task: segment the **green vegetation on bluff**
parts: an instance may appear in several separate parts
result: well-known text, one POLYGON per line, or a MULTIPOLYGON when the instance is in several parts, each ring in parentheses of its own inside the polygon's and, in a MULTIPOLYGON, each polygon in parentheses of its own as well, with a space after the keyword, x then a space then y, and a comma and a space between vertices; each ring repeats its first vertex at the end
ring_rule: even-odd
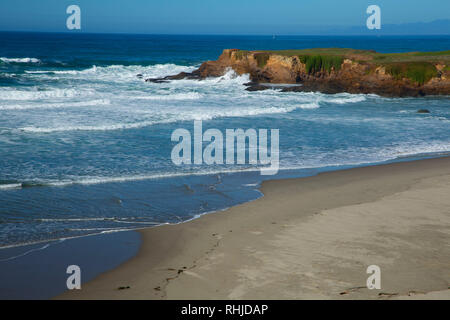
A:
POLYGON ((372 72, 378 67, 385 67, 387 73, 391 74, 396 79, 407 78, 419 84, 423 84, 438 74, 435 64, 439 63, 446 65, 443 71, 449 71, 450 61, 450 50, 437 52, 418 52, 396 53, 378 53, 372 50, 361 50, 342 48, 316 48, 312 49, 269 51, 271 50, 257 51, 248 51, 240 50, 236 52, 236 58, 241 59, 251 53, 253 53, 257 61, 258 67, 263 68, 266 64, 271 53, 284 56, 297 56, 306 66, 306 70, 310 75, 322 71, 330 73, 332 69, 337 71, 340 69, 344 59, 350 59, 359 63, 370 67, 368 73, 372 72))
POLYGON ((429 52, 419 52, 397 53, 386 53, 388 54, 377 53, 373 56, 374 60, 378 61, 387 62, 418 62, 422 61, 429 62, 446 62, 444 61, 450 62, 450 50, 445 51, 429 52))
POLYGON ((336 71, 340 69, 343 62, 343 56, 321 55, 301 55, 297 57, 299 57, 300 61, 306 65, 306 70, 308 74, 313 74, 317 72, 324 71, 331 72, 332 68, 336 71))
POLYGON ((386 65, 386 71, 394 77, 394 78, 399 80, 403 78, 407 78, 421 85, 425 83, 437 75, 437 70, 435 66, 431 63, 427 62, 412 62, 408 63, 393 63, 386 65))
POLYGON ((243 59, 244 57, 248 55, 249 51, 245 50, 240 50, 235 53, 235 57, 239 60, 243 59))

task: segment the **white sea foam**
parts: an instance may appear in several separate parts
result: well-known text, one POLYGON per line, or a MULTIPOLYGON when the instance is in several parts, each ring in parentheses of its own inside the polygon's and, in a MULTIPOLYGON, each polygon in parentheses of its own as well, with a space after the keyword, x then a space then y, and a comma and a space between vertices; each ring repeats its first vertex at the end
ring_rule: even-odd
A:
POLYGON ((311 103, 307 104, 303 104, 299 106, 299 108, 304 109, 316 109, 320 107, 318 103, 311 103))
MULTIPOLYGON (((143 219, 148 219, 148 217, 131 217, 127 218, 111 217, 87 217, 85 218, 47 218, 37 219, 34 221, 41 222, 61 222, 65 223, 70 222, 90 222, 105 221, 118 223, 133 224, 138 224, 157 225, 161 224, 160 222, 150 221, 139 221, 143 219)), ((117 230, 117 227, 110 227, 106 228, 84 228, 70 229, 75 231, 83 231, 106 230, 117 230)))
POLYGON ((20 183, 12 183, 10 184, 0 184, 0 188, 1 190, 10 189, 17 189, 22 187, 22 184, 20 183))
POLYGON ((72 231, 102 231, 106 231, 117 230, 117 228, 70 228, 67 230, 72 231))
POLYGON ((277 107, 265 107, 255 108, 249 107, 245 108, 219 109, 192 110, 194 111, 180 109, 178 113, 161 113, 154 115, 159 117, 152 120, 140 121, 125 123, 116 123, 92 125, 64 125, 52 127, 48 127, 28 126, 19 128, 20 131, 34 133, 47 133, 71 131, 106 131, 132 129, 140 128, 150 126, 157 124, 170 123, 181 121, 210 120, 217 118, 232 117, 243 117, 261 115, 279 114, 292 112, 297 109, 309 109, 318 108, 318 104, 304 104, 291 106, 277 107))
MULTIPOLYGON (((118 222, 123 223, 121 222, 138 223, 143 222, 151 224, 157 224, 157 222, 149 221, 135 221, 135 219, 146 219, 149 217, 132 217, 126 218, 112 217, 87 217, 83 218, 45 218, 35 219, 35 221, 40 222, 76 222, 97 221, 107 221, 118 222)), ((110 229, 114 229, 112 228, 107 228, 110 229)))
POLYGON ((158 65, 144 66, 137 65, 127 66, 122 65, 100 66, 93 66, 89 68, 81 70, 36 70, 24 71, 28 74, 38 77, 46 77, 53 78, 58 77, 72 79, 88 79, 94 81, 126 82, 133 81, 143 81, 147 78, 158 78, 170 75, 174 75, 183 72, 190 72, 194 70, 195 66, 183 66, 172 64, 156 64, 158 65), (138 74, 142 75, 141 79, 136 78, 138 74))
POLYGON ((108 99, 98 99, 94 100, 89 100, 76 102, 56 103, 40 103, 36 102, 35 104, 20 104, 6 105, 4 106, 0 105, 0 110, 18 110, 41 109, 56 109, 63 108, 86 107, 92 107, 106 105, 110 105, 111 101, 108 99))
POLYGON ((154 222, 148 221, 128 221, 122 220, 118 220, 114 222, 125 224, 136 224, 153 225, 160 225, 161 223, 154 222))
POLYGON ((96 92, 94 90, 84 89, 82 90, 70 88, 61 89, 39 90, 36 87, 32 90, 20 90, 15 88, 13 89, 7 89, 0 91, 0 100, 21 100, 25 101, 30 100, 40 100, 44 99, 65 98, 72 98, 80 96, 85 96, 94 94, 96 92))
POLYGON ((354 103, 361 102, 366 100, 366 97, 363 95, 358 95, 344 94, 344 95, 340 97, 336 97, 325 99, 325 101, 329 103, 340 104, 354 103))
POLYGON ((446 141, 441 141, 437 142, 429 142, 417 144, 405 144, 393 147, 388 147, 384 148, 383 153, 388 156, 386 157, 393 158, 410 157, 416 155, 422 155, 440 153, 444 154, 445 153, 450 152, 450 141, 444 142, 446 141))
POLYGON ((25 70, 25 73, 28 74, 44 74, 53 73, 53 71, 37 70, 25 70))
MULTIPOLYGON (((69 180, 64 180, 36 179, 32 182, 28 182, 28 185, 36 184, 36 186, 42 186, 63 187, 73 185, 92 185, 112 183, 119 183, 137 181, 164 179, 179 177, 212 175, 215 175, 223 173, 246 172, 260 171, 260 167, 256 167, 247 168, 215 169, 208 168, 201 171, 181 172, 152 173, 150 174, 141 174, 125 176, 97 177, 73 177, 69 180)), ((51 219, 37 219, 44 222, 57 221, 88 221, 119 220, 116 218, 85 218, 51 219)))
POLYGON ((254 98, 258 98, 266 100, 275 100, 280 102, 278 103, 288 103, 293 101, 297 101, 301 103, 313 103, 319 106, 324 103, 329 104, 338 105, 351 104, 359 102, 363 102, 367 100, 373 98, 369 95, 363 94, 350 94, 346 93, 334 94, 326 94, 315 92, 281 92, 277 90, 265 90, 261 91, 253 92, 245 96, 247 99, 254 98))
POLYGON ((96 217, 94 218, 48 218, 36 219, 36 221, 43 222, 73 222, 92 221, 112 221, 116 219, 117 218, 109 217, 96 217))
POLYGON ((148 126, 153 125, 157 122, 153 121, 142 121, 144 122, 127 123, 123 123, 98 125, 86 126, 88 125, 71 126, 45 127, 36 127, 32 126, 19 128, 19 130, 24 132, 41 133, 66 132, 64 131, 104 131, 119 130, 139 128, 148 126))
POLYGON ((12 78, 17 77, 17 74, 13 73, 0 73, 0 77, 8 78, 12 78))
MULTIPOLYGON (((347 156, 339 161, 328 161, 321 157, 304 160, 300 163, 295 162, 298 158, 280 162, 280 171, 309 169, 318 169, 327 167, 354 166, 394 160, 418 155, 423 156, 429 155, 446 154, 450 151, 450 141, 447 142, 425 143, 418 145, 405 145, 389 147, 375 148, 358 148, 346 152, 347 156)), ((166 179, 178 177, 214 175, 227 173, 248 172, 255 172, 261 169, 256 166, 244 168, 236 167, 233 168, 213 169, 207 167, 197 171, 181 172, 170 172, 132 175, 127 176, 81 177, 74 177, 69 180, 50 180, 44 179, 35 181, 36 185, 42 185, 58 187, 63 187, 71 185, 91 185, 113 183, 119 183, 160 179, 166 179)), ((128 218, 104 217, 95 217, 91 218, 59 218, 49 219, 43 218, 38 220, 44 222, 62 222, 67 221, 71 222, 90 221, 111 221, 127 223, 128 218)), ((257 186, 257 184, 245 184, 245 186, 257 186)))
POLYGON ((184 93, 164 94, 155 95, 141 96, 136 96, 132 98, 134 99, 149 100, 196 100, 200 99, 204 97, 204 95, 197 92, 187 92, 189 93, 184 93))
POLYGON ((26 75, 27 74, 36 75, 75 75, 80 74, 80 71, 72 70, 61 71, 59 70, 25 70, 26 75))
POLYGON ((303 159, 299 163, 297 157, 293 157, 288 161, 280 161, 280 170, 289 170, 318 169, 328 167, 357 166, 399 160, 403 158, 445 155, 450 152, 450 141, 440 141, 432 143, 418 143, 420 144, 407 143, 395 146, 371 147, 356 147, 349 150, 344 150, 338 151, 334 150, 327 153, 305 155, 303 159), (335 154, 344 152, 345 156, 337 160, 335 154))
POLYGON ((28 58, 30 57, 22 58, 12 58, 0 57, 0 61, 7 63, 39 63, 42 61, 36 58, 28 58))
POLYGON ((249 74, 238 75, 234 70, 228 69, 223 76, 217 77, 213 77, 200 80, 193 80, 187 79, 177 80, 173 80, 170 84, 177 85, 195 85, 204 86, 219 85, 220 87, 232 85, 242 85, 250 81, 250 77, 249 74))

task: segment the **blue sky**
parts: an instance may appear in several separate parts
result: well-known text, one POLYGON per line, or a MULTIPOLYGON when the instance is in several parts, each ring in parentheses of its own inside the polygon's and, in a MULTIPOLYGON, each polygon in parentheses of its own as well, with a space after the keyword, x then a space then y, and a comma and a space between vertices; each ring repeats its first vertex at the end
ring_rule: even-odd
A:
POLYGON ((367 16, 365 12, 368 5, 375 4, 380 6, 382 11, 382 24, 399 24, 417 22, 428 22, 440 19, 450 19, 450 0, 444 0, 316 0, 158 0, 37 0, 0 0, 0 30, 35 31, 47 31, 64 32, 67 18, 66 9, 71 4, 78 4, 82 11, 82 32, 158 33, 233 34, 294 34, 303 27, 346 26, 364 26, 367 16))

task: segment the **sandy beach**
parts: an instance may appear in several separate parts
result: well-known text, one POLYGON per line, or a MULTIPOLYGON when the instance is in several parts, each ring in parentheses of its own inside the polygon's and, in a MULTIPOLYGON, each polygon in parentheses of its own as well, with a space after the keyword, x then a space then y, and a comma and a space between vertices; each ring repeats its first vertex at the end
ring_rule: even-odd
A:
POLYGON ((101 275, 78 290, 64 293, 57 299, 404 299, 450 299, 450 158, 441 158, 397 163, 324 173, 312 177, 264 182, 261 188, 264 196, 257 200, 178 225, 168 225, 142 230, 142 245, 137 255, 116 269, 101 275), (367 269, 368 265, 378 265, 381 269, 381 290, 366 289, 367 269))

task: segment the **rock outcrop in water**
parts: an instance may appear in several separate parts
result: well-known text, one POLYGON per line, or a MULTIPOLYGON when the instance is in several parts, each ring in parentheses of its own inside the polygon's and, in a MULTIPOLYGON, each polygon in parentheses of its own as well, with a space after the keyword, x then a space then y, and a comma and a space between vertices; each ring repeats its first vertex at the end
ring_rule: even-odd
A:
POLYGON ((291 84, 280 88, 284 91, 314 91, 326 93, 372 93, 385 96, 397 96, 450 95, 450 51, 438 52, 419 52, 388 54, 382 54, 372 51, 334 48, 336 49, 319 49, 272 51, 246 51, 235 49, 225 49, 218 60, 204 62, 196 71, 155 79, 147 79, 147 81, 158 82, 180 79, 202 79, 222 76, 227 70, 232 69, 239 75, 249 74, 251 82, 247 84, 249 91, 263 90, 271 88, 271 84, 291 84))

